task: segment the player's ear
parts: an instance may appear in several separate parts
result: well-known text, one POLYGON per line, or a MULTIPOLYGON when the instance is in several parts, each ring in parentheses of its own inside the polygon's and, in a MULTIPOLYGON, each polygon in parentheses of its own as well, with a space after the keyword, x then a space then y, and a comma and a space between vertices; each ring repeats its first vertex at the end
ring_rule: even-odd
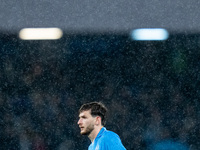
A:
POLYGON ((102 117, 98 116, 96 118, 96 125, 101 125, 101 118, 102 117))

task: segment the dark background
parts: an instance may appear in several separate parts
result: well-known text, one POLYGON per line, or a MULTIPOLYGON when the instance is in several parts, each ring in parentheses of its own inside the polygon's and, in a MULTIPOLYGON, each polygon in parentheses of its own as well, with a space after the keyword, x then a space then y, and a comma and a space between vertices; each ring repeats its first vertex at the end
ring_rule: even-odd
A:
POLYGON ((198 137, 199 133, 199 48, 199 35, 191 34, 177 34, 171 35, 169 39, 165 41, 132 41, 129 36, 120 34, 84 34, 69 35, 65 34, 60 40, 52 41, 22 41, 15 35, 9 35, 3 34, 1 38, 1 69, 0 80, 1 84, 0 88, 1 96, 1 149, 19 149, 19 147, 29 147, 29 149, 57 149, 62 144, 66 144, 64 149, 86 149, 90 142, 86 137, 80 136, 77 123, 78 119, 78 109, 83 103, 93 101, 100 101, 106 104, 110 111, 107 123, 107 129, 112 130, 119 134, 123 143, 127 149, 153 149, 151 145, 155 145, 161 141, 168 140, 183 144, 194 149, 198 149, 199 145, 198 137))

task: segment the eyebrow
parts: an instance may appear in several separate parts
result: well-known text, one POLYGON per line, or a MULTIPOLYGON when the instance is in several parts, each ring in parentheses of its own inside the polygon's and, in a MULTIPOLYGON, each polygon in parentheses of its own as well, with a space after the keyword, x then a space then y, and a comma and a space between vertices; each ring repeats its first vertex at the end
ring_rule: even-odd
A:
POLYGON ((86 115, 82 114, 84 115, 79 115, 79 118, 86 118, 86 115))

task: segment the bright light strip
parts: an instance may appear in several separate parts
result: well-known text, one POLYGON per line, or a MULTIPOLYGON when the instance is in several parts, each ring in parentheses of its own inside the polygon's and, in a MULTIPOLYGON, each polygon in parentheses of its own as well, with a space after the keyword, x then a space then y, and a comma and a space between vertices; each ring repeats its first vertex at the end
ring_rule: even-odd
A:
POLYGON ((22 40, 53 40, 60 39, 62 37, 63 33, 61 29, 57 28, 25 28, 21 30, 20 29, 19 36, 22 40))
POLYGON ((158 28, 142 28, 140 29, 136 29, 131 32, 131 36, 133 40, 151 41, 151 40, 155 41, 153 40, 164 40, 168 39, 169 35, 168 31, 166 29, 158 28))

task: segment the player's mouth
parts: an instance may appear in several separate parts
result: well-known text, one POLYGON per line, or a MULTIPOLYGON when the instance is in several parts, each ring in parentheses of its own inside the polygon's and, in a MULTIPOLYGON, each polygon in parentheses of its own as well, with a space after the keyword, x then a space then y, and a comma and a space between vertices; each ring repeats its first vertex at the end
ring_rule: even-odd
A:
POLYGON ((82 130, 85 128, 83 127, 78 127, 82 130))

